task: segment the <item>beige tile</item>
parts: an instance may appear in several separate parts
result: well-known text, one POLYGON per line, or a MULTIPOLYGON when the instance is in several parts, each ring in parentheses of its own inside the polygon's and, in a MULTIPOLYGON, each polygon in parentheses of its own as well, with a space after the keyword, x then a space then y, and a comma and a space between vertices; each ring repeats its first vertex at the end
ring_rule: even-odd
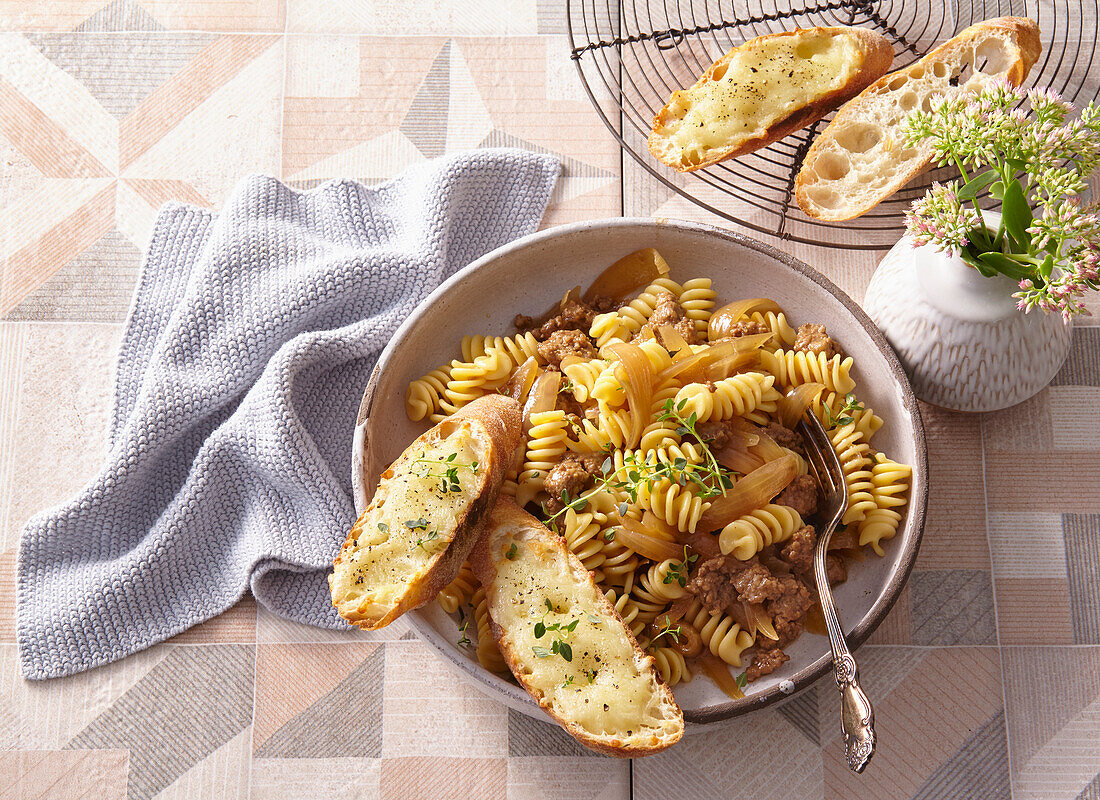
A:
POLYGON ((64 0, 44 4, 33 0, 18 0, 0 5, 0 29, 70 31, 82 25, 100 29, 119 30, 148 30, 151 26, 175 30, 282 31, 285 19, 285 0, 205 0, 201 2, 186 2, 182 0, 145 0, 120 6, 105 0, 64 0))
POLYGON ((503 705, 487 697, 467 679, 457 676, 425 643, 409 640, 386 644, 383 755, 387 761, 411 756, 442 757, 460 753, 469 758, 495 758, 508 751, 507 710, 503 705))
POLYGON ((986 455, 987 494, 989 507, 1010 511, 1030 512, 1043 511, 1059 513, 1065 512, 1094 513, 1100 506, 1100 460, 1095 453, 1074 450, 1054 453, 1040 452, 999 453, 986 455), (1026 469, 1026 482, 1021 481, 1026 469))
POLYGON ((168 640, 172 644, 187 644, 254 643, 256 639, 256 613, 257 605, 250 593, 246 593, 245 597, 225 612, 207 621, 187 630, 168 640))
MULTIPOLYGON (((630 796, 630 766, 628 761, 608 758, 528 757, 508 758, 507 793, 509 800, 540 800, 547 797, 573 797, 597 800, 627 800, 630 796)), ((641 786, 636 783, 635 798, 642 798, 641 786)))
MULTIPOLYGON (((1002 710, 1000 659, 995 648, 956 648, 932 649, 890 694, 873 694, 879 745, 871 767, 863 775, 855 775, 845 766, 839 725, 825 728, 830 739, 822 752, 827 798, 874 797, 880 800, 910 798, 938 766, 962 748, 972 734, 1002 710), (944 687, 964 687, 966 691, 944 691, 944 687)), ((908 658, 907 648, 896 648, 896 658, 908 658)))
MULTIPOLYGON (((271 736, 296 716, 319 701, 331 691, 376 650, 378 644, 348 643, 335 645, 299 644, 277 645, 260 645, 257 651, 253 751, 260 751, 271 736)), ((347 736, 355 735, 355 731, 346 731, 347 736)))
POLYGON ((292 621, 273 613, 262 605, 257 605, 257 641, 264 644, 294 644, 303 643, 334 644, 355 642, 374 643, 399 640, 410 631, 408 620, 400 619, 378 631, 367 632, 350 625, 338 630, 315 627, 292 621))
POLYGON ((17 431, 11 446, 19 473, 14 477, 4 541, 7 548, 13 548, 22 525, 35 513, 70 500, 102 465, 107 451, 107 435, 113 400, 114 363, 121 335, 121 326, 105 324, 67 324, 27 323, 27 337, 20 379, 17 431))
POLYGON ((395 20, 399 20, 400 30, 410 36, 427 35, 531 35, 537 33, 537 13, 535 0, 516 0, 506 3, 499 3, 492 0, 472 0, 460 4, 443 0, 414 0, 408 3, 391 0, 288 0, 287 28, 289 32, 309 33, 372 34, 387 34, 395 31, 395 20))
POLYGON ((28 750, 20 752, 0 752, 0 797, 9 800, 126 800, 127 790, 128 750, 47 751, 39 750, 28 750))
POLYGON ((996 610, 1001 645, 1069 645, 1074 643, 1071 601, 1067 577, 1058 578, 1039 576, 1034 578, 1018 577, 1001 577, 995 577, 996 610))
POLYGON ((0 644, 14 644, 16 640, 16 573, 17 551, 15 548, 0 552, 0 644))
POLYGON ((1066 555, 1061 514, 1030 512, 1011 512, 997 510, 995 506, 988 515, 988 528, 995 581, 1003 578, 1024 579, 1066 579, 1066 555))
POLYGON ((380 797, 384 800, 404 800, 415 797, 432 798, 476 798, 490 800, 506 797, 507 787, 507 758, 445 757, 424 755, 413 757, 386 757, 381 760, 380 797))
POLYGON ((312 759, 278 758, 261 758, 252 760, 250 796, 251 800, 300 800, 305 797, 314 800, 348 800, 353 797, 357 800, 375 800, 380 794, 379 782, 381 769, 381 759, 320 758, 312 759), (349 794, 349 783, 354 785, 353 794, 349 794))
POLYGON ((867 641, 873 645, 903 645, 912 643, 911 626, 911 602, 909 586, 907 584, 902 590, 895 604, 883 621, 867 641))
POLYGON ((1052 446, 1054 450, 1085 451, 1100 452, 1100 430, 1094 423, 1096 409, 1100 408, 1100 387, 1055 386, 1048 389, 1052 427, 1052 446))

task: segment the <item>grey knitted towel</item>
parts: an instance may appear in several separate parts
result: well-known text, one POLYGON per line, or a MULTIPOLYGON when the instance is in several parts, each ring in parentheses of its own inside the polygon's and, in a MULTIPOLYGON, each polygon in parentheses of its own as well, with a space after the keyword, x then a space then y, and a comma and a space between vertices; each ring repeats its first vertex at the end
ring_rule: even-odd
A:
POLYGON ((537 228, 561 166, 551 157, 504 149, 477 151, 420 165, 375 189, 344 180, 300 194, 267 177, 249 177, 238 186, 220 214, 174 203, 159 214, 121 347, 108 462, 77 499, 32 519, 23 531, 18 564, 18 633, 23 673, 32 680, 67 675, 109 662, 150 646, 230 608, 250 586, 258 602, 286 618, 324 627, 345 626, 332 610, 324 574, 355 516, 350 496, 350 441, 361 392, 383 346, 416 305, 441 281, 482 254, 537 228))

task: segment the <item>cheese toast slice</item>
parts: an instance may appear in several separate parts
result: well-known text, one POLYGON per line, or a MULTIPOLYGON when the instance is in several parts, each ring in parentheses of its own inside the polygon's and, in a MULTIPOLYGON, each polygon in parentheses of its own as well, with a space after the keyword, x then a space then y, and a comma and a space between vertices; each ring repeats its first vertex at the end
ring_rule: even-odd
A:
POLYGON ((649 150, 657 159, 679 171, 694 171, 725 159, 750 153, 817 121, 885 73, 892 63, 893 51, 888 39, 869 29, 839 26, 802 29, 757 37, 733 49, 712 64, 691 88, 674 91, 667 105, 656 115, 648 141, 649 150))
POLYGON ((795 181, 796 203, 808 215, 821 220, 840 221, 860 216, 893 194, 927 167, 933 155, 929 146, 906 148, 901 129, 909 112, 919 108, 930 110, 932 97, 976 93, 1002 79, 1019 86, 1041 54, 1042 46, 1037 24, 1028 18, 1004 17, 972 25, 910 66, 881 77, 842 107, 809 149, 795 181))
POLYGON ((484 523, 482 535, 471 555, 471 566, 485 589, 492 633, 512 673, 546 712, 583 745, 611 756, 632 757, 660 752, 680 739, 684 730, 683 715, 668 687, 659 679, 652 657, 640 649, 636 641, 585 568, 561 538, 506 498, 502 498, 484 523))
POLYGON ((522 435, 522 413, 518 402, 502 395, 490 395, 477 399, 420 436, 384 471, 372 501, 356 522, 336 558, 329 582, 334 608, 347 621, 369 631, 386 626, 402 614, 430 602, 457 574, 477 539, 479 523, 493 505, 522 435))

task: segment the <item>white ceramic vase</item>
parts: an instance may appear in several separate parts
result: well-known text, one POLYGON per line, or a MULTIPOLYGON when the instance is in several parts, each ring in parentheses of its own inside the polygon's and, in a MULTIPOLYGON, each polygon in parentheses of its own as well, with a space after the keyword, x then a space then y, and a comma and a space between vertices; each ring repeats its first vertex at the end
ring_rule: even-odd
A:
MULTIPOLYGON (((984 412, 1008 407, 1028 399, 1046 387, 1065 361, 1070 346, 1071 329, 1058 314, 1047 314, 1038 309, 1026 314, 1018 310, 1012 295, 1017 289, 1015 281, 1000 275, 988 279, 960 259, 928 245, 918 246, 904 236, 882 260, 871 280, 864 301, 865 310, 887 337, 906 369, 917 397, 934 405, 959 411, 984 412)), ((987 219, 987 224, 996 224, 996 219, 987 219)))

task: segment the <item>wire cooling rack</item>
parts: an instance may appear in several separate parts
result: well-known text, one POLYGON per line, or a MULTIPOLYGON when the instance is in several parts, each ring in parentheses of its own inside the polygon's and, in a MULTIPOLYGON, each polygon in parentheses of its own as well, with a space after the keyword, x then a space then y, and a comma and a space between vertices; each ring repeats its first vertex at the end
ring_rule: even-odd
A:
POLYGON ((943 170, 928 172, 864 216, 844 222, 822 222, 806 216, 794 202, 794 181, 805 153, 831 116, 756 152, 691 173, 676 173, 651 157, 645 144, 653 119, 673 90, 690 85, 721 54, 755 36, 803 27, 838 25, 865 26, 879 31, 895 45, 894 69, 904 68, 972 23, 1004 15, 1029 16, 1040 24, 1044 52, 1029 74, 1027 84, 1053 87, 1074 104, 1082 105, 1100 94, 1100 57, 1096 54, 1098 39, 1098 0, 796 0, 786 3, 772 0, 567 0, 567 18, 572 57, 593 105, 622 148, 662 184, 713 213, 751 229, 795 241, 862 249, 890 246, 902 232, 902 211, 934 181, 951 175, 943 170))

